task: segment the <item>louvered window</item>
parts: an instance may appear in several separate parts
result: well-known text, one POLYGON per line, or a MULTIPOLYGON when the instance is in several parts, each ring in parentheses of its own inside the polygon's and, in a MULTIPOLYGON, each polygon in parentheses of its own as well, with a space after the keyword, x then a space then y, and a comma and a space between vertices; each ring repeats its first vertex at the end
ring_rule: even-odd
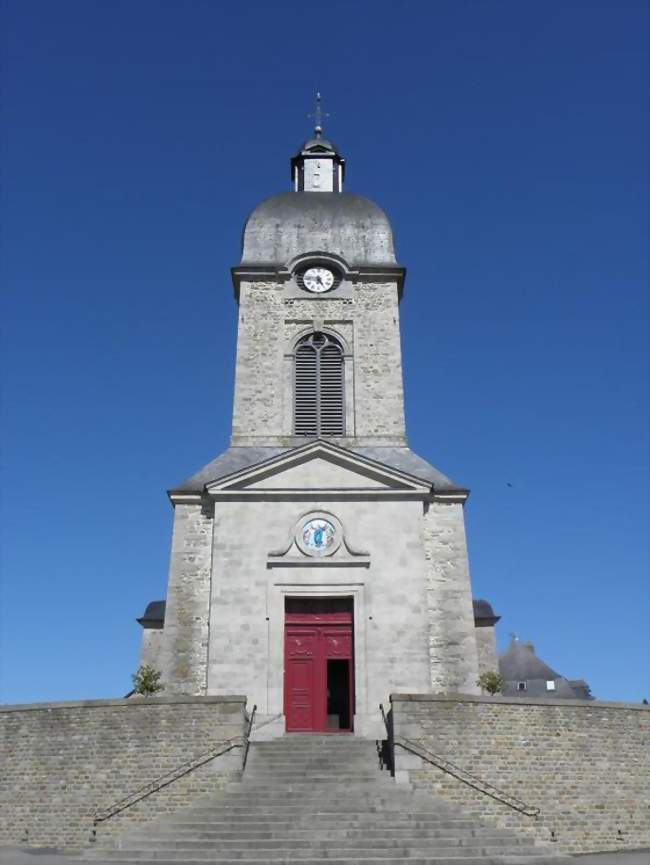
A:
POLYGON ((298 344, 295 354, 295 379, 294 424, 295 434, 301 436, 337 436, 344 435, 344 397, 343 352, 338 342, 328 335, 321 333, 312 333, 298 344))

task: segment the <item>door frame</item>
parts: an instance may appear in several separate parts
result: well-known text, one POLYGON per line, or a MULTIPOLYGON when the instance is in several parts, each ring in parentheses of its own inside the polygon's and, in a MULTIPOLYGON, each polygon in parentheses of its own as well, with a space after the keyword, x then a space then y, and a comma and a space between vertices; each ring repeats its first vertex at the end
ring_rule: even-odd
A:
POLYGON ((312 572, 305 570, 303 579, 298 581, 301 575, 299 570, 297 579, 267 583, 268 649, 267 684, 267 713, 279 717, 284 717, 284 654, 285 600, 287 596, 302 598, 328 598, 347 597, 352 598, 354 637, 353 668, 352 672, 355 692, 354 713, 352 720, 353 729, 358 736, 362 731, 358 722, 359 715, 368 715, 367 650, 366 581, 349 581, 332 579, 328 582, 315 580, 312 572))
MULTIPOLYGON (((347 734, 354 732, 355 702, 354 675, 355 641, 354 628, 354 602, 350 597, 350 611, 325 613, 285 613, 284 642, 284 675, 283 679, 285 728, 287 732, 347 734), (299 662, 298 658, 290 659, 287 641, 290 635, 299 636, 301 633, 306 637, 315 635, 316 652, 312 656, 315 662, 312 674, 312 680, 314 687, 312 698, 312 716, 315 726, 310 730, 289 730, 289 693, 288 688, 289 668, 292 661, 299 662), (330 660, 348 661, 348 673, 347 694, 349 726, 342 729, 328 729, 327 724, 328 680, 328 664, 330 660), (329 653, 326 648, 328 636, 334 636, 337 632, 349 639, 351 647, 343 659, 329 653)), ((324 596, 322 600, 337 599, 330 596, 324 596)), ((285 600, 296 595, 286 595, 285 600)))

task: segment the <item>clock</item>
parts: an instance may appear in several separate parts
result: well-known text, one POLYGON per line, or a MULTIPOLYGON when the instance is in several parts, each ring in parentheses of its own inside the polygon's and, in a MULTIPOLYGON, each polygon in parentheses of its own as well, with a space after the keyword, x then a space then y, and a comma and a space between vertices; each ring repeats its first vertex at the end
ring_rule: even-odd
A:
POLYGON ((302 277, 302 281, 305 288, 312 293, 321 293, 329 291, 335 283, 335 275, 328 269, 324 267, 311 267, 305 271, 302 277))

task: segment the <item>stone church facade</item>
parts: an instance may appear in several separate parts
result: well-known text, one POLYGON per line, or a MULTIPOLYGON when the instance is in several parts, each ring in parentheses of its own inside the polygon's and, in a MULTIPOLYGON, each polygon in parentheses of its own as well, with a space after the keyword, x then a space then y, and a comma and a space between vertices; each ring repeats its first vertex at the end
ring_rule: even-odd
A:
POLYGON ((167 694, 218 695, 247 694, 271 736, 288 731, 352 731, 361 735, 378 735, 378 705, 392 693, 477 692, 478 670, 497 669, 492 610, 472 601, 463 512, 469 492, 408 448, 405 429, 399 314, 406 273, 397 260, 390 221, 375 203, 344 191, 345 161, 318 128, 290 162, 293 190, 267 199, 256 207, 244 226, 241 262, 231 270, 239 315, 231 447, 169 493, 175 512, 167 602, 154 602, 140 621, 144 629, 142 660, 160 669, 167 694))

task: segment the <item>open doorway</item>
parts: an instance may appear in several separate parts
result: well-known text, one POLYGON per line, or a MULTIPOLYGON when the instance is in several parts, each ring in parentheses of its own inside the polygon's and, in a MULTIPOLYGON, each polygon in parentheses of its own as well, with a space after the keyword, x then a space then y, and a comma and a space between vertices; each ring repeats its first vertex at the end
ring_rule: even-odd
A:
POLYGON ((350 708, 351 700, 351 694, 350 659, 327 659, 327 726, 329 730, 351 730, 350 708))

